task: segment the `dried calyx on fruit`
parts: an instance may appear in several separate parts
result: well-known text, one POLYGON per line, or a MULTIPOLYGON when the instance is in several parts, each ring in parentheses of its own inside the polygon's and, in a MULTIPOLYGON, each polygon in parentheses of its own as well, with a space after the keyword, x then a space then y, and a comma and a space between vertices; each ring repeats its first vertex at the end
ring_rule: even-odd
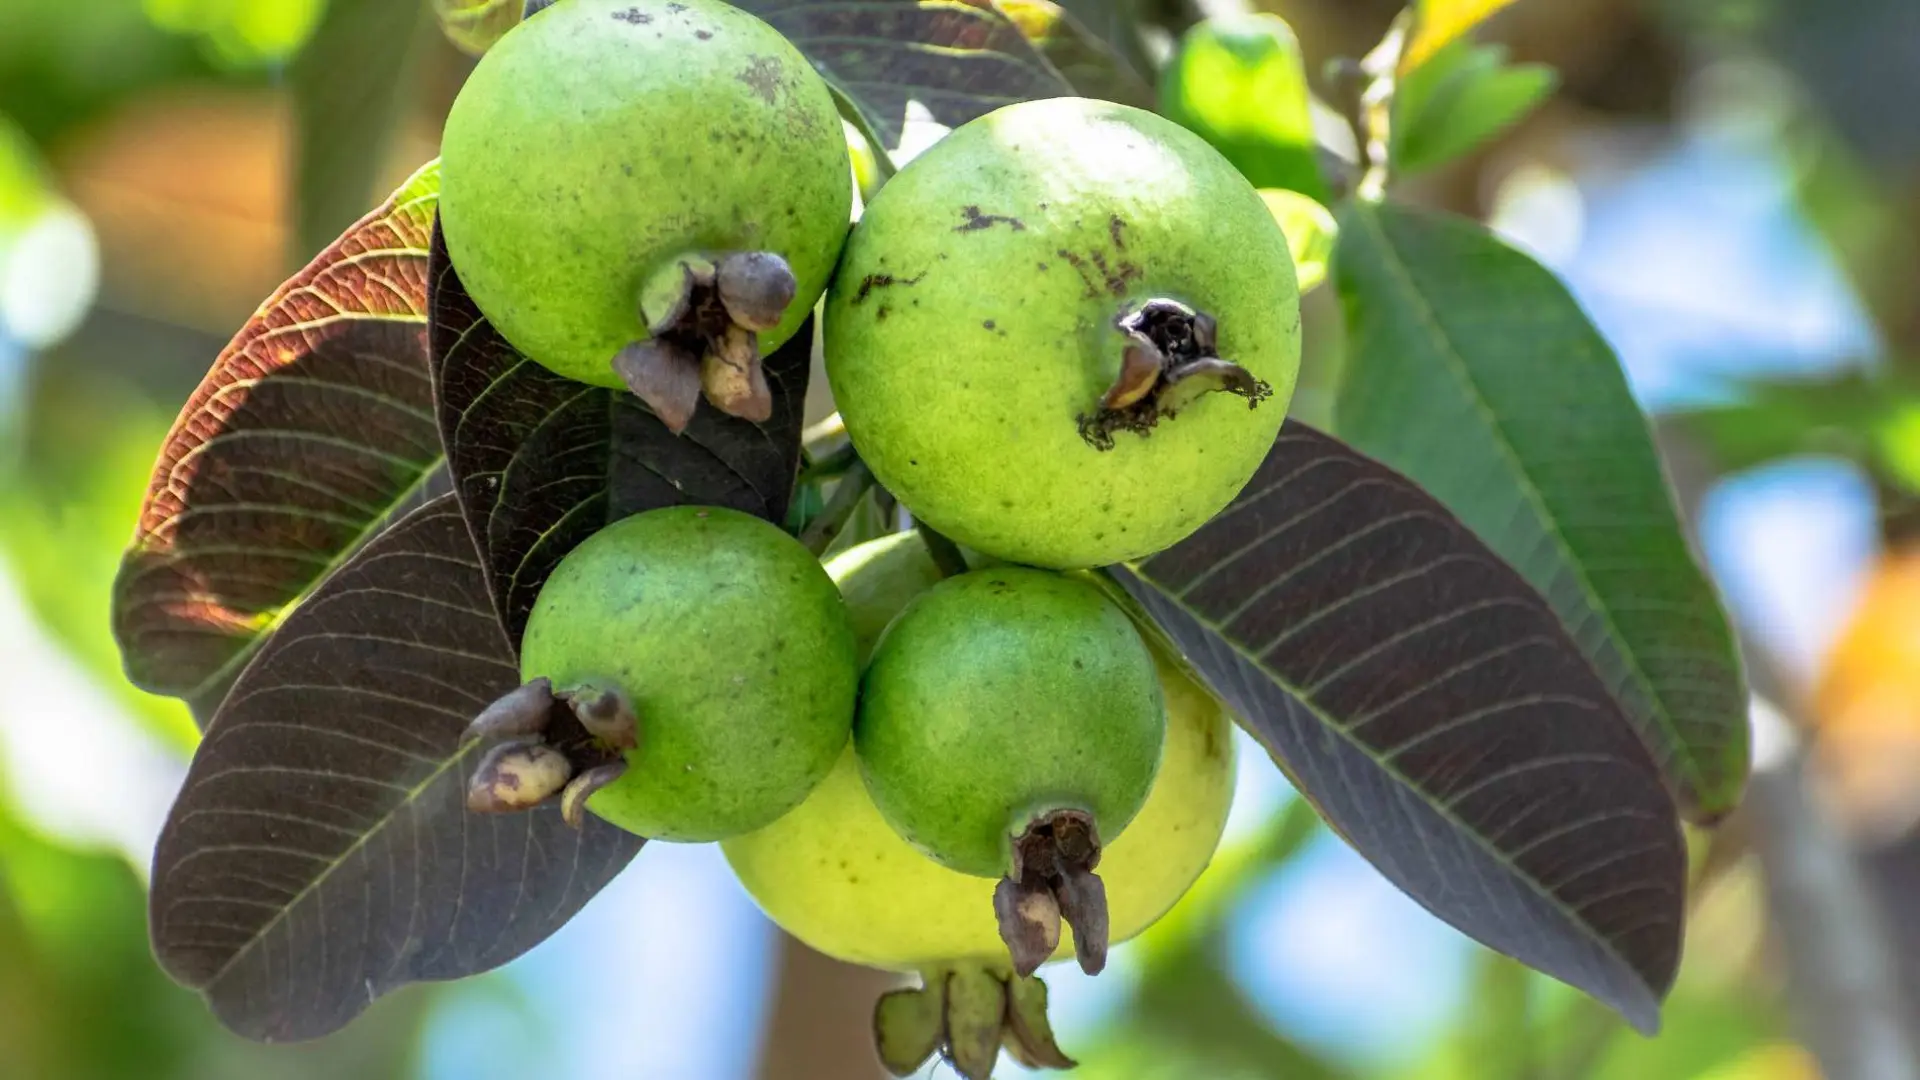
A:
POLYGON ((773 402, 760 360, 798 332, 826 284, 848 232, 853 191, 846 137, 831 92, 803 55, 770 25, 718 0, 568 0, 540 11, 503 37, 482 59, 449 113, 443 144, 442 229, 453 264, 475 303, 509 344, 558 374, 597 385, 633 390, 676 433, 691 422, 702 396, 721 412, 757 422, 769 419, 773 402))
POLYGON ((624 347, 611 364, 628 388, 648 404, 670 429, 679 432, 689 423, 700 396, 727 414, 762 423, 771 417, 772 395, 762 368, 759 334, 776 329, 795 298, 799 283, 785 260, 772 252, 746 252, 726 256, 716 263, 701 257, 680 258, 642 291, 641 308, 650 337, 624 347))
POLYGON ((1256 407, 1273 394, 1272 387, 1242 367, 1218 356, 1216 320, 1177 301, 1162 298, 1150 300, 1121 316, 1114 324, 1125 336, 1120 373, 1099 402, 1097 410, 1079 415, 1080 437, 1099 450, 1112 450, 1116 430, 1147 434, 1164 419, 1171 419, 1202 394, 1225 391, 1245 398, 1256 407))
POLYGON ((1077 1064, 1058 1047, 1047 1013, 1047 986, 1032 976, 1010 976, 984 965, 959 965, 923 973, 923 986, 892 991, 879 998, 874 1015, 875 1042, 883 1064, 896 1077, 910 1077, 938 1053, 966 1080, 987 1080, 1003 1047, 1017 1061, 1031 1069, 1072 1069, 1077 1064))
POLYGON ((811 552, 777 527, 747 514, 717 508, 677 507, 639 514, 608 526, 566 556, 541 588, 521 643, 523 684, 481 713, 468 737, 507 739, 483 758, 469 788, 469 807, 483 813, 526 809, 557 796, 566 819, 578 827, 587 811, 649 839, 713 841, 764 827, 800 803, 834 765, 847 741, 857 685, 855 638, 838 592, 811 552))

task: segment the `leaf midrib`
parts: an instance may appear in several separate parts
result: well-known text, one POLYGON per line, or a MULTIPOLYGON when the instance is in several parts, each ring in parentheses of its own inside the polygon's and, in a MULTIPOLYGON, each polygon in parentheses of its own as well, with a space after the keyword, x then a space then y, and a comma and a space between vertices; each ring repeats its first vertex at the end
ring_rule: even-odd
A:
MULTIPOLYGON (((201 985, 208 989, 220 981, 281 923, 335 872, 387 828, 401 811, 414 805, 431 785, 441 780, 450 768, 455 768, 483 744, 477 741, 461 746, 441 764, 410 789, 335 858, 327 861, 325 869, 314 875, 312 880, 286 901, 275 915, 260 926, 244 945, 201 985)), ((508 655, 513 655, 512 644, 499 620, 495 617, 493 624, 508 655)), ((455 501, 453 512, 460 513, 456 495, 442 496, 455 501)), ((484 574, 484 567, 474 566, 476 572, 484 574)), ((467 534, 463 520, 461 532, 467 534)))

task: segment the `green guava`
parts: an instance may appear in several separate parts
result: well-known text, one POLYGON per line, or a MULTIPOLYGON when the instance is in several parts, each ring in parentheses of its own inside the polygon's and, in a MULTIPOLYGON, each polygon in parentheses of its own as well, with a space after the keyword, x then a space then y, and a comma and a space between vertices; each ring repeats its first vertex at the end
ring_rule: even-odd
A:
POLYGON ((718 508, 678 507, 643 513, 608 526, 572 551, 553 572, 536 599, 522 642, 522 674, 531 686, 544 679, 557 697, 570 702, 590 731, 624 744, 623 771, 588 795, 586 807, 614 824, 650 839, 713 841, 765 826, 800 803, 835 763, 848 739, 857 688, 856 646, 838 590, 810 552, 780 529, 751 515, 718 508))
POLYGON ((794 335, 826 285, 850 224, 853 181, 846 139, 831 93, 803 55, 766 23, 717 0, 566 0, 534 15, 489 50, 464 85, 445 123, 440 216, 449 254, 474 302, 511 345, 559 374, 596 385, 633 388, 676 431, 686 426, 701 392, 723 412, 764 421, 772 404, 759 359, 794 335))
POLYGON ((1159 116, 1124 106, 1074 97, 1008 106, 955 130, 890 180, 864 212, 829 291, 825 317, 826 368, 848 432, 877 477, 917 516, 963 545, 1012 562, 1059 568, 1108 565, 1157 553, 1191 533, 1234 499, 1269 451, 1286 412, 1301 355, 1298 292, 1288 243, 1256 190, 1204 141, 1159 116))
MULTIPOLYGON (((887 823, 868 792, 852 747, 800 807, 761 830, 724 841, 721 847, 745 888, 775 922, 815 949, 842 960, 897 971, 923 971, 975 961, 1004 970, 1011 965, 994 910, 995 881, 942 867, 914 848, 887 823)), ((1098 871, 1106 886, 1110 940, 1117 943, 1138 935, 1172 908, 1204 870, 1218 844, 1232 800, 1235 776, 1231 719, 1218 702, 1162 657, 1154 658, 1166 708, 1165 735, 1151 792, 1129 826, 1104 849, 1098 871)), ((890 537, 846 552, 828 565, 844 592, 883 609, 884 582, 893 582, 892 611, 897 611, 917 592, 912 573, 935 574, 925 550, 890 537)), ((1054 958, 1073 956, 1075 946, 1068 926, 1054 958)))
POLYGON ((1024 567, 998 567, 950 577, 916 599, 890 624, 876 647, 863 680, 853 736, 868 788, 881 812, 902 836, 937 862, 964 873, 1002 878, 995 901, 1016 971, 1025 976, 1055 949, 1063 919, 1075 926, 1082 964, 1092 973, 1103 967, 1107 940, 1102 882, 1094 873, 1104 844, 1120 836, 1151 790, 1165 732, 1164 706, 1150 651, 1127 616, 1088 581, 1024 567))

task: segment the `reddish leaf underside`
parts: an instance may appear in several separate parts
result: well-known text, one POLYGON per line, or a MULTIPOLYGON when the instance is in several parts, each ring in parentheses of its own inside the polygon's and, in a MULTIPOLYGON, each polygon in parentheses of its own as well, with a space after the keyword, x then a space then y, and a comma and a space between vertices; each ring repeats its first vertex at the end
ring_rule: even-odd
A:
POLYGON ((160 453, 136 532, 116 583, 113 624, 130 680, 148 690, 188 698, 204 718, 280 616, 416 494, 442 463, 426 356, 427 257, 438 188, 438 163, 428 166, 277 291, 229 344, 183 409, 160 453))

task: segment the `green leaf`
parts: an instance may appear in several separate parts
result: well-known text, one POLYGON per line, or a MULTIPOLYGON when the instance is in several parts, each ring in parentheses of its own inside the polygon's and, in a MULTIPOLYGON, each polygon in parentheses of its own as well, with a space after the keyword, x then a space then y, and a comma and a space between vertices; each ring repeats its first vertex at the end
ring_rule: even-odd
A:
POLYGON ((1299 290, 1303 295, 1322 284, 1327 276, 1338 231, 1337 221, 1326 207, 1308 196, 1285 189, 1261 189, 1260 194, 1288 240, 1295 265, 1299 290))
POLYGON ((1557 73, 1545 65, 1507 65, 1505 48, 1456 40, 1401 80, 1395 95, 1391 155, 1396 171, 1405 174, 1432 168, 1467 154, 1507 130, 1543 102, 1557 87, 1557 73))
POLYGON ((1050 0, 995 0, 996 5, 1081 95, 1151 109, 1155 106, 1155 91, 1125 57, 1109 41, 1093 32, 1071 13, 1050 0))
POLYGON ((0 472, 0 556, 39 623, 119 701, 136 721, 173 748, 187 753, 198 740, 198 731, 182 702, 142 691, 123 678, 119 653, 103 613, 111 603, 114 573, 126 542, 128 524, 138 513, 154 454, 171 420, 143 396, 117 382, 86 374, 79 365, 49 365, 30 383, 18 460, 0 472))
POLYGON ((421 39, 422 14, 419 4, 387 0, 330 0, 324 17, 288 72, 296 123, 296 244, 301 260, 323 248, 358 218, 377 196, 375 185, 387 159, 386 151, 408 95, 411 47, 421 39))
POLYGON ((1163 71, 1160 86, 1161 112, 1212 142, 1256 187, 1292 189, 1324 201, 1328 192, 1317 162, 1307 79, 1299 43, 1288 23, 1271 14, 1257 14, 1207 20, 1188 30, 1175 57, 1163 71))
POLYGON ((464 52, 477 56, 483 53, 521 21, 525 0, 433 0, 433 9, 445 36, 464 52))
POLYGON ((1451 42, 1467 34, 1476 26, 1511 4, 1515 0, 1419 0, 1417 5, 1418 17, 1416 31, 1403 56, 1400 69, 1403 74, 1414 70, 1451 42))
POLYGON ((1688 548, 1647 427, 1611 350, 1553 274, 1470 222, 1395 207, 1353 202, 1342 209, 1334 272, 1348 312, 1349 352, 1336 403, 1336 426, 1343 439, 1421 482, 1543 594, 1648 742, 1689 818, 1715 820, 1737 804, 1747 769, 1746 691, 1726 615, 1688 548))
POLYGON ((1920 382, 1896 372, 1866 374, 1851 372, 1826 379, 1794 379, 1745 385, 1740 401, 1673 414, 1670 421, 1702 444, 1722 471, 1741 471, 1788 457, 1815 454, 1843 457, 1867 467, 1882 478, 1920 493, 1920 382))

